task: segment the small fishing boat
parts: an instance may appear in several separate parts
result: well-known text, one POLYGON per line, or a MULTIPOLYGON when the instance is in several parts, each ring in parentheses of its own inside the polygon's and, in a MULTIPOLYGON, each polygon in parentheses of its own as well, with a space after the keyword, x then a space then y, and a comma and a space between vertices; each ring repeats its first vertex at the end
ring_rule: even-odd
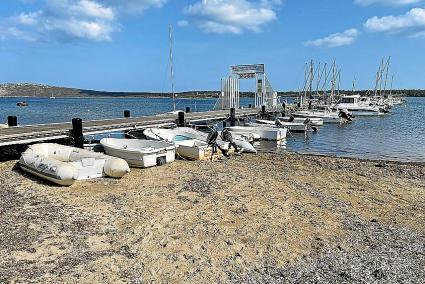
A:
POLYGON ((125 160, 86 150, 52 143, 44 143, 32 145, 23 153, 19 161, 20 168, 29 173, 62 186, 70 186, 77 180, 83 180, 97 178, 106 176, 114 178, 120 178, 131 171, 125 160))
POLYGON ((309 124, 304 122, 300 123, 296 122, 286 122, 278 120, 279 121, 274 121, 257 119, 255 123, 251 123, 247 124, 250 126, 254 126, 265 125, 271 127, 286 128, 291 132, 298 132, 300 133, 307 132, 309 128, 309 124))
POLYGON ((285 117, 278 117, 277 119, 281 121, 281 122, 285 122, 304 123, 310 123, 310 125, 315 126, 323 126, 324 124, 324 123, 323 119, 319 118, 303 118, 285 117), (305 120, 309 119, 308 120, 308 121, 305 120))
POLYGON ((344 120, 340 117, 339 112, 335 111, 331 111, 323 110, 325 111, 319 110, 301 110, 299 111, 293 112, 292 115, 296 118, 301 118, 306 119, 304 118, 315 119, 322 119, 324 123, 340 123, 344 120))
POLYGON ((0 124, 0 129, 8 128, 9 127, 8 124, 0 124))
POLYGON ((173 143, 176 147, 176 152, 177 156, 185 159, 194 160, 206 160, 210 158, 213 154, 213 150, 211 146, 209 146, 207 142, 187 136, 191 133, 183 130, 169 129, 154 128, 144 129, 143 133, 146 137, 150 139, 164 141, 173 143))
POLYGON ((20 101, 22 102, 18 102, 17 105, 19 107, 25 107, 29 105, 26 101, 20 101))
POLYGON ((257 125, 249 126, 237 126, 229 127, 225 128, 227 129, 233 134, 245 135, 249 135, 251 133, 259 137, 263 140, 278 141, 282 141, 280 140, 286 139, 287 132, 287 128, 273 128, 265 125, 255 124, 257 125))
POLYGON ((130 166, 144 168, 164 165, 164 164, 172 162, 175 160, 175 148, 174 144, 168 142, 148 140, 132 139, 103 138, 100 142, 104 149, 106 154, 126 160, 130 166))

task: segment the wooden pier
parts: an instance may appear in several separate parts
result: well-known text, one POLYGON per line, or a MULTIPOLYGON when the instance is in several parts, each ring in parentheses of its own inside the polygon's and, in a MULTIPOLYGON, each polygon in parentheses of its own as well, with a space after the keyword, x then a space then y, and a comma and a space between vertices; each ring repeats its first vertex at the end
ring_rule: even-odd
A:
MULTIPOLYGON (((72 123, 59 123, 39 125, 23 126, 12 127, 0 129, 0 146, 6 146, 33 143, 36 142, 44 142, 71 137, 72 123)), ((177 114, 162 114, 162 115, 138 117, 139 118, 127 118, 87 121, 83 122, 83 135, 91 135, 112 132, 142 129, 150 127, 157 127, 169 125, 176 123, 178 117, 177 114)), ((185 119, 187 123, 224 120, 230 116, 229 110, 221 110, 219 111, 213 111, 189 113, 185 113, 185 119)), ((261 109, 239 109, 235 111, 235 117, 240 118, 257 115, 261 112, 261 109)))

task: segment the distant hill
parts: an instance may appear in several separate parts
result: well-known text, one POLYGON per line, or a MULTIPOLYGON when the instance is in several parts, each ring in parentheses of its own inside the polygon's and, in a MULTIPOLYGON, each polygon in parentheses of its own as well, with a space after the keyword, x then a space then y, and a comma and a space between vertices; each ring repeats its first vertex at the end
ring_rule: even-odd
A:
MULTIPOLYGON (((136 92, 113 92, 89 90, 52 86, 37 84, 23 83, 13 84, 9 83, 7 84, 0 84, 0 97, 52 97, 50 96, 59 97, 172 97, 171 93, 136 92)), ((188 91, 186 92, 177 93, 178 97, 183 98, 199 98, 218 97, 221 91, 188 91)), ((425 97, 425 90, 394 90, 392 94, 402 94, 409 96, 425 97)), ((279 92, 279 95, 284 96, 295 96, 299 93, 294 91, 290 91, 288 92, 279 92)), ((241 92, 241 97, 253 97, 255 93, 251 92, 241 92)), ((368 90, 363 90, 361 91, 357 91, 354 93, 366 94, 368 90)), ((351 94, 351 91, 339 91, 342 93, 347 94, 351 94)))

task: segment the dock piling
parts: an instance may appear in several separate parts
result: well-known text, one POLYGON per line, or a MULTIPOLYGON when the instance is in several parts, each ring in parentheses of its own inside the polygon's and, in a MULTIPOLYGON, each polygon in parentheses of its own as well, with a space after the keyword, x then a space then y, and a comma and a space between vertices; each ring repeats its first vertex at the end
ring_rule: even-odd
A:
POLYGON ((185 113, 183 111, 179 111, 181 112, 178 112, 178 116, 177 125, 179 127, 184 127, 185 125, 185 113))
POLYGON ((78 148, 83 148, 84 144, 83 128, 82 123, 82 119, 80 118, 73 118, 72 121, 72 136, 74 140, 74 146, 78 148))
POLYGON ((231 108, 230 111, 230 124, 232 127, 236 125, 236 112, 235 108, 231 108))
POLYGON ((266 115, 266 107, 264 104, 261 108, 261 115, 262 119, 265 119, 266 115))
POLYGON ((186 107, 186 113, 191 113, 191 108, 190 107, 186 107))
POLYGON ((8 116, 7 121, 8 119, 8 126, 11 127, 16 127, 18 125, 17 122, 17 117, 15 116, 8 116))
POLYGON ((131 117, 131 113, 130 110, 124 110, 124 118, 130 118, 131 117))

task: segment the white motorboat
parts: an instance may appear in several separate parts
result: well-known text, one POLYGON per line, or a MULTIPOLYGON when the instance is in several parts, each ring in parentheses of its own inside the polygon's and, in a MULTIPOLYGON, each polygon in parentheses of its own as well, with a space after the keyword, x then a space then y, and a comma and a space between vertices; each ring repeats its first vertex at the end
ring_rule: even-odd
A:
POLYGON ((303 123, 295 122, 274 121, 257 119, 255 123, 250 123, 247 125, 251 126, 266 125, 270 127, 285 128, 286 128, 291 132, 298 132, 302 133, 303 132, 307 132, 309 128, 309 124, 307 123, 301 122, 303 123))
POLYGON ((339 112, 335 111, 331 111, 323 110, 325 111, 319 110, 304 110, 300 111, 297 111, 292 113, 292 114, 296 119, 299 118, 303 119, 308 118, 312 120, 313 119, 320 119, 325 123, 339 123, 343 122, 342 118, 339 116, 339 112))
POLYGON ((100 142, 104 149, 106 154, 124 159, 131 166, 145 168, 163 165, 175 161, 175 145, 169 142, 148 140, 132 139, 103 138, 100 142))
POLYGON ((229 127, 225 128, 227 129, 233 134, 242 134, 240 135, 252 133, 258 136, 263 140, 279 141, 285 139, 286 139, 287 132, 287 128, 275 128, 264 125, 257 125, 253 126, 237 126, 229 127))
POLYGON ((98 153, 91 152, 87 150, 56 144, 47 143, 32 145, 23 153, 19 161, 20 168, 25 171, 42 178, 50 181, 59 185, 68 186, 72 185, 77 180, 83 180, 97 178, 105 176, 116 178, 120 178, 131 171, 125 160, 98 153))
POLYGON ((353 113, 355 115, 361 116, 378 115, 383 115, 389 112, 385 106, 381 106, 376 104, 371 101, 369 97, 362 97, 359 95, 353 95, 351 96, 346 96, 342 97, 340 101, 336 104, 334 108, 338 110, 346 110, 353 113))

